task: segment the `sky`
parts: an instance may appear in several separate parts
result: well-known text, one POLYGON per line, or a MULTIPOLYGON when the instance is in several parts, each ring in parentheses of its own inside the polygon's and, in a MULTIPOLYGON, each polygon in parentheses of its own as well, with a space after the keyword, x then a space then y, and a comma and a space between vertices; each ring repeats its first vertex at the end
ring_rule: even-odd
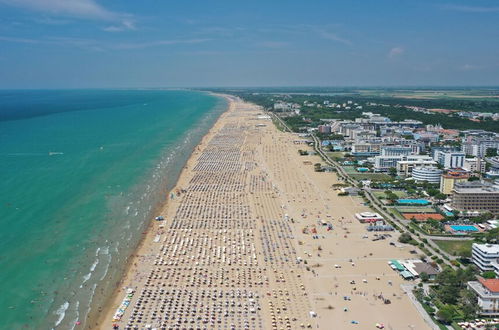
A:
POLYGON ((361 1, 309 0, 223 1, 181 0, 0 0, 0 88, 69 88, 291 86, 499 86, 499 1, 416 0, 365 0, 361 1))

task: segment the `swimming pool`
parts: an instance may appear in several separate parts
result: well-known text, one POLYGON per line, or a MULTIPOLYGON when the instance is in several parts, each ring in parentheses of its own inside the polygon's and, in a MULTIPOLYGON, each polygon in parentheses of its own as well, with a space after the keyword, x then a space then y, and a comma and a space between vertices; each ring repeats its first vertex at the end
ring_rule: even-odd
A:
POLYGON ((450 216, 454 216, 454 214, 452 212, 446 211, 444 212, 445 216, 452 217, 450 216))
POLYGON ((426 200, 422 199, 398 199, 397 202, 399 204, 404 204, 421 205, 426 205, 430 204, 430 202, 426 200))
POLYGON ((476 226, 469 225, 452 225, 450 226, 453 231, 470 232, 475 232, 479 230, 475 227, 476 226))

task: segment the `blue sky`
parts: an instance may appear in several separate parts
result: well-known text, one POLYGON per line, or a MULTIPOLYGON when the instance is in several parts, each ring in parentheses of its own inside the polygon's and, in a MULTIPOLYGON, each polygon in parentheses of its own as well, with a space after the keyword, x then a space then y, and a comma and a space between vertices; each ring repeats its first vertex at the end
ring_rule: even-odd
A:
POLYGON ((499 1, 404 0, 286 1, 252 1, 90 0, 0 0, 0 88, 166 87, 215 86, 344 86, 499 85, 499 1))

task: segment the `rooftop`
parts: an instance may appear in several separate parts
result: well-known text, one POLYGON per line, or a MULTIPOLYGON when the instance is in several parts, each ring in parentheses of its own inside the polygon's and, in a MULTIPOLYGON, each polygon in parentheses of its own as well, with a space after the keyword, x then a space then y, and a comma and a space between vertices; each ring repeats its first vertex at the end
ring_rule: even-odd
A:
POLYGON ((473 243, 473 248, 476 248, 485 253, 490 254, 499 254, 499 244, 481 244, 473 243))
POLYGON ((499 189, 495 186, 492 185, 479 182, 475 183, 476 182, 459 182, 461 183, 456 183, 454 187, 454 191, 457 193, 470 193, 491 194, 495 194, 499 193, 499 189))
POLYGON ((495 293, 499 293, 499 279, 489 279, 479 278, 479 282, 486 288, 491 292, 495 293))

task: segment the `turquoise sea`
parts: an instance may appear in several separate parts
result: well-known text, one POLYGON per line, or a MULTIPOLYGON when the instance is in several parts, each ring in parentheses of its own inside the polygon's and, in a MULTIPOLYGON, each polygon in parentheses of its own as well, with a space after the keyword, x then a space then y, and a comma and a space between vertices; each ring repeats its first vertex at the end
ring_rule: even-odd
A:
POLYGON ((87 316, 91 307, 95 309, 110 295, 121 275, 127 259, 137 245, 156 208, 163 202, 192 151, 227 106, 224 99, 200 92, 165 90, 5 90, 0 92, 0 329, 76 329, 90 326, 87 316))

